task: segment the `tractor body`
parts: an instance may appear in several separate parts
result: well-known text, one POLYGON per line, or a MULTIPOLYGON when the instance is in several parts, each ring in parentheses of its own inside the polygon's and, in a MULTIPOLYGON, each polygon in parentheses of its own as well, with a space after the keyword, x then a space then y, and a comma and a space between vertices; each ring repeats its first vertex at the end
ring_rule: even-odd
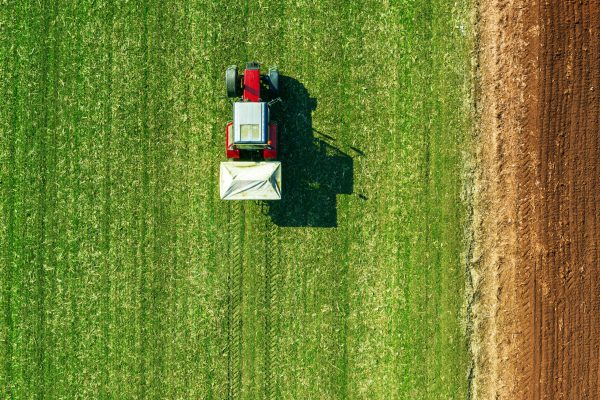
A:
POLYGON ((230 162, 221 163, 221 198, 228 200, 277 200, 281 198, 281 163, 276 161, 278 140, 277 124, 271 120, 271 104, 279 100, 279 76, 277 68, 270 68, 268 74, 261 75, 259 63, 249 62, 242 76, 238 74, 237 67, 233 66, 226 68, 226 84, 228 97, 233 98, 233 120, 226 124, 226 155, 230 162))

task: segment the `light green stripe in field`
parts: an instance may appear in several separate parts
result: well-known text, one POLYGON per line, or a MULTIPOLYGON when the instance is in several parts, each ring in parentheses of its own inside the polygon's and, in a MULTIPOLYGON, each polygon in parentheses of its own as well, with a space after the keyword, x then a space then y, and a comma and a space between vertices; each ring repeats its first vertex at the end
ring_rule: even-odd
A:
POLYGON ((188 2, 92 0, 77 3, 9 1, 0 8, 0 398, 100 398, 461 399, 467 397, 469 358, 465 329, 464 240, 467 205, 461 195, 465 154, 469 153, 472 31, 470 1, 428 0, 188 2), (218 199, 218 163, 224 159, 224 127, 232 112, 224 94, 224 67, 251 60, 278 66, 285 76, 286 102, 273 110, 281 129, 285 200, 277 205, 224 203, 218 199))

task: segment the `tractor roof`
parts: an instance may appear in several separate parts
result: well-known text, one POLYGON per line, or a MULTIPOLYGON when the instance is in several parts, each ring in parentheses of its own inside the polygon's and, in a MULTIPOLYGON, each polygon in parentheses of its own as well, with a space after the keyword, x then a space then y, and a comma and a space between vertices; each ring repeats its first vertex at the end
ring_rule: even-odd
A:
POLYGON ((235 102, 233 109, 233 126, 234 132, 233 143, 256 143, 267 144, 269 116, 268 118, 268 107, 266 102, 235 102))

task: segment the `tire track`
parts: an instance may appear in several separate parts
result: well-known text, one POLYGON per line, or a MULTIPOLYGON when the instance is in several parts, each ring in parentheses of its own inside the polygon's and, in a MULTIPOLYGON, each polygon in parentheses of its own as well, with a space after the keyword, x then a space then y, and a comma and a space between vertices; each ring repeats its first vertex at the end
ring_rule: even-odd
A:
POLYGON ((39 180, 37 195, 36 236, 35 260, 36 270, 35 276, 36 286, 36 309, 37 319, 35 327, 35 378, 38 382, 36 396, 42 399, 47 393, 48 389, 52 387, 48 381, 49 357, 46 350, 52 336, 48 333, 47 308, 50 299, 46 299, 51 292, 47 286, 49 275, 46 270, 46 265, 50 263, 52 248, 46 243, 52 241, 51 225, 48 220, 47 212, 52 209, 52 195, 49 180, 52 179, 50 165, 52 161, 55 147, 48 146, 52 120, 51 110, 56 99, 54 95, 53 78, 57 71, 57 41, 54 21, 58 10, 57 4, 43 2, 41 6, 42 20, 42 33, 43 41, 40 64, 40 107, 39 124, 36 130, 35 145, 37 152, 37 175, 35 179, 39 180))
MULTIPOLYGON (((264 399, 275 399, 276 397, 278 384, 276 376, 276 372, 279 368, 277 336, 279 318, 278 317, 278 300, 279 296, 278 292, 280 285, 280 252, 279 233, 277 225, 272 222, 269 217, 265 216, 264 220, 265 224, 264 243, 264 290, 263 297, 264 323, 264 332, 265 336, 264 343, 264 399)), ((268 205, 263 205, 263 212, 265 215, 268 209, 268 205)))
POLYGON ((520 94, 526 86, 537 87, 539 78, 535 73, 538 67, 536 52, 541 39, 530 29, 530 22, 538 17, 539 2, 527 3, 531 6, 514 10, 512 14, 518 17, 518 23, 510 25, 508 37, 525 37, 522 42, 513 43, 517 56, 530 61, 523 65, 519 65, 518 78, 512 80, 511 89, 519 100, 520 109, 514 109, 515 123, 514 129, 521 134, 501 139, 507 148, 514 146, 512 153, 507 159, 512 160, 519 168, 510 171, 516 175, 509 182, 514 187, 515 219, 518 223, 515 231, 510 234, 512 243, 515 247, 512 263, 505 264, 512 269, 508 270, 497 269, 501 285, 515 285, 510 291, 510 301, 501 312, 505 315, 503 320, 513 322, 509 330, 504 327, 504 323, 500 320, 498 338, 505 345, 501 358, 514 357, 523 373, 516 374, 500 365, 503 381, 512 382, 512 396, 524 396, 536 382, 536 368, 540 365, 535 361, 531 369, 531 355, 523 351, 513 354, 511 349, 507 344, 512 342, 506 336, 509 331, 514 347, 527 348, 534 348, 536 341, 535 321, 539 298, 538 289, 534 282, 536 271, 539 266, 539 260, 534 250, 537 239, 534 227, 536 219, 536 206, 539 196, 535 189, 538 164, 536 152, 530 151, 522 142, 522 137, 535 137, 539 115, 539 106, 535 98, 531 99, 525 104, 520 94), (513 317, 514 310, 523 310, 513 317), (522 83, 521 78, 527 83, 522 83))
MULTIPOLYGON (((3 318, 4 326, 0 331, 2 335, 1 339, 5 344, 2 351, 3 371, 0 380, 0 397, 13 398, 14 383, 13 374, 13 351, 15 331, 13 317, 13 300, 12 289, 14 285, 15 245, 15 233, 16 219, 15 212, 16 172, 16 134, 18 130, 18 116, 16 103, 18 98, 18 78, 16 68, 19 61, 18 46, 14 46, 10 52, 12 56, 6 57, 2 77, 9 78, 6 87, 6 110, 10 112, 10 117, 6 114, 8 124, 7 129, 2 135, 4 142, 2 151, 8 152, 5 166, 0 169, 0 180, 7 179, 4 187, 2 205, 2 224, 1 229, 5 230, 4 242, 2 246, 4 253, 1 259, 3 265, 0 269, 3 277, 2 293, 3 307, 3 318)), ((11 23, 8 28, 8 32, 16 27, 17 15, 16 5, 12 5, 9 19, 11 23)))
POLYGON ((529 348, 533 347, 535 296, 533 281, 533 269, 536 262, 535 255, 527 250, 534 239, 530 223, 523 223, 534 219, 534 192, 536 164, 535 157, 521 142, 523 137, 534 135, 537 122, 537 97, 527 98, 522 94, 525 87, 537 85, 535 73, 537 66, 534 54, 537 47, 537 32, 527 25, 537 12, 537 1, 530 2, 528 7, 518 1, 510 6, 497 0, 483 1, 478 4, 479 68, 481 91, 477 97, 480 135, 477 157, 483 167, 477 172, 474 223, 476 245, 474 259, 476 301, 473 306, 475 332, 473 338, 475 366, 474 397, 479 398, 521 398, 532 384, 531 353, 514 351, 518 348, 529 348), (507 358, 512 361, 511 368, 504 365, 507 358))
POLYGON ((140 214, 138 253, 135 269, 139 270, 138 277, 137 295, 139 299, 139 317, 137 331, 136 345, 139 353, 137 377, 137 394, 139 398, 146 398, 148 390, 148 371, 150 363, 147 359, 148 351, 150 347, 147 322, 150 305, 149 284, 149 268, 152 264, 149 260, 148 249, 151 238, 151 220, 149 199, 151 195, 150 170, 152 166, 150 138, 149 116, 150 112, 149 89, 149 70, 148 65, 150 57, 149 42, 149 13, 150 1, 146 0, 140 5, 143 23, 143 28, 141 38, 141 47, 143 71, 142 77, 142 90, 140 107, 141 133, 140 141, 142 161, 138 171, 141 179, 141 200, 137 210, 140 214))
POLYGON ((242 325, 243 279, 243 249, 245 225, 245 211, 243 202, 231 202, 229 216, 229 249, 228 300, 227 318, 228 322, 227 356, 228 362, 227 399, 239 399, 241 394, 242 374, 242 348, 243 344, 242 335, 242 325))
POLYGON ((112 185, 111 177, 112 173, 112 131, 113 127, 112 114, 112 91, 113 81, 112 77, 113 59, 113 49, 112 45, 114 24, 114 1, 108 0, 108 11, 106 16, 107 26, 105 34, 107 60, 105 64, 104 76, 106 80, 104 96, 103 124, 103 151, 104 158, 103 163, 102 208, 101 230, 102 234, 102 250, 104 257, 102 284, 103 291, 102 306, 104 318, 102 327, 104 367, 102 373, 101 397, 107 397, 110 392, 110 378, 109 369, 111 356, 110 352, 111 312, 110 308, 112 287, 111 276, 111 259, 110 255, 111 245, 112 195, 111 191, 112 185))
POLYGON ((44 308, 46 323, 44 330, 49 332, 44 344, 44 384, 45 396, 50 397, 56 396, 56 388, 53 383, 59 370, 58 360, 54 350, 58 343, 58 337, 55 333, 58 324, 57 311, 57 304, 60 308, 60 300, 57 301, 57 258, 56 249, 59 242, 60 234, 58 230, 57 199, 58 192, 57 175, 57 161, 58 135, 57 130, 61 116, 59 111, 62 107, 59 95, 59 79, 63 55, 62 40, 64 25, 58 21, 60 2, 56 1, 51 4, 49 12, 50 16, 49 38, 48 49, 49 54, 46 98, 47 108, 57 111, 47 113, 46 120, 44 146, 45 179, 46 201, 44 220, 46 243, 41 246, 46 245, 44 265, 45 273, 44 280, 45 291, 44 308))
POLYGON ((150 335, 148 356, 151 360, 150 383, 148 397, 155 398, 172 397, 164 391, 168 388, 159 382, 167 381, 167 354, 173 349, 169 344, 169 310, 172 304, 173 273, 172 248, 172 229, 176 224, 169 206, 174 203, 171 183, 175 180, 171 168, 164 167, 176 161, 169 158, 173 151, 172 145, 173 139, 171 122, 175 119, 172 115, 172 102, 168 100, 171 86, 172 67, 169 63, 173 53, 174 41, 167 38, 174 38, 173 23, 173 10, 164 3, 151 1, 149 5, 149 60, 145 67, 150 77, 147 88, 149 95, 148 136, 151 162, 150 173, 150 198, 154 199, 149 208, 151 239, 148 243, 149 264, 151 273, 149 278, 150 319, 148 327, 150 335))

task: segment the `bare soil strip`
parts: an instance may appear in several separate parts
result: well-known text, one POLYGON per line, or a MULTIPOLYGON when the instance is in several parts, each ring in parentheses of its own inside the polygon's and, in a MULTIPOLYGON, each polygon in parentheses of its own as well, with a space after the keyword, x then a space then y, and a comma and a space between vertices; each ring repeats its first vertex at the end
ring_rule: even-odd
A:
POLYGON ((600 181, 600 102, 598 96, 600 80, 600 1, 504 1, 490 0, 479 3, 480 29, 479 65, 481 88, 478 104, 481 118, 479 158, 483 166, 477 180, 477 211, 475 225, 479 245, 475 253, 475 285, 480 298, 474 308, 476 334, 474 345, 476 360, 475 392, 478 398, 523 399, 590 399, 599 397, 600 313, 599 227, 600 181))

